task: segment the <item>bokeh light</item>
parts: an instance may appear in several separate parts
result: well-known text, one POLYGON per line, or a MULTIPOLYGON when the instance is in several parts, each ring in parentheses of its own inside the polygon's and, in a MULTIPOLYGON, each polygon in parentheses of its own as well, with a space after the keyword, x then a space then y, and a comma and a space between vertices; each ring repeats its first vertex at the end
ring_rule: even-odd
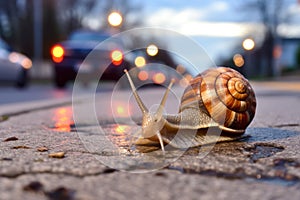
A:
POLYGON ((32 61, 28 58, 24 58, 21 63, 22 67, 26 69, 30 69, 32 66, 32 61))
POLYGON ((166 78, 166 77, 163 73, 159 72, 160 73, 156 73, 153 77, 153 82, 157 84, 161 84, 165 82, 166 78))
POLYGON ((180 74, 184 74, 186 71, 185 67, 183 65, 179 64, 178 66, 177 64, 176 71, 180 74))
POLYGON ((282 53, 282 47, 280 45, 276 45, 273 50, 273 56, 275 59, 279 59, 281 57, 282 53))
POLYGON ((63 56, 64 52, 64 49, 59 45, 57 45, 53 47, 52 51, 52 55, 56 57, 60 57, 63 56))
POLYGON ((251 50, 255 47, 255 43, 253 39, 249 38, 248 38, 244 40, 242 44, 244 49, 247 50, 251 50))
POLYGON ((63 59, 64 51, 63 47, 59 45, 55 45, 52 49, 51 52, 53 61, 58 63, 62 61, 63 59))
POLYGON ((240 54, 235 54, 233 57, 233 61, 236 66, 238 67, 242 67, 243 66, 245 62, 243 56, 240 54))
POLYGON ((11 62, 16 63, 18 62, 19 58, 18 53, 14 52, 13 52, 9 54, 9 57, 8 57, 11 62))
POLYGON ((125 110, 123 106, 119 105, 118 107, 117 105, 117 112, 119 115, 123 115, 125 112, 125 110))
POLYGON ((120 65, 122 62, 123 58, 123 54, 122 52, 118 50, 113 50, 115 51, 112 51, 111 55, 112 63, 116 65, 120 65))
POLYGON ((111 12, 108 17, 108 21, 111 26, 120 26, 123 20, 122 16, 119 12, 113 11, 115 12, 111 12))
POLYGON ((116 102, 116 103, 113 107, 113 112, 116 117, 127 117, 131 114, 129 112, 131 111, 129 110, 127 105, 126 105, 122 102, 116 102))
POLYGON ((138 78, 142 81, 144 81, 148 79, 149 77, 148 72, 143 70, 138 73, 138 78))
POLYGON ((19 53, 15 52, 11 52, 8 57, 9 61, 13 62, 11 63, 16 63, 21 65, 24 69, 30 69, 32 66, 32 61, 30 59, 23 55, 19 53))
POLYGON ((72 119, 73 114, 72 109, 71 107, 63 107, 54 110, 54 115, 52 119, 54 121, 55 125, 54 129, 58 131, 69 132, 71 131, 71 125, 74 124, 73 117, 72 119))
POLYGON ((152 44, 148 46, 146 50, 148 55, 153 56, 157 55, 158 53, 158 47, 156 45, 152 44))
POLYGON ((138 67, 143 67, 146 63, 146 61, 144 57, 140 56, 136 57, 135 61, 135 65, 138 67))
POLYGON ((128 125, 118 125, 115 127, 115 131, 120 134, 126 133, 128 131, 129 127, 128 125))

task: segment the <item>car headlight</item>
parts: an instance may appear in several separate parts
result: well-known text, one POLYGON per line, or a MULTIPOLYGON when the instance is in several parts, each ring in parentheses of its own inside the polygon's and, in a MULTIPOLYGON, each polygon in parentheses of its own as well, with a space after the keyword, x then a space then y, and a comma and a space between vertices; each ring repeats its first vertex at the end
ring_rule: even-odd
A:
POLYGON ((25 69, 30 69, 32 66, 32 62, 29 58, 24 55, 17 52, 11 52, 8 57, 9 61, 13 63, 19 64, 20 65, 25 69))

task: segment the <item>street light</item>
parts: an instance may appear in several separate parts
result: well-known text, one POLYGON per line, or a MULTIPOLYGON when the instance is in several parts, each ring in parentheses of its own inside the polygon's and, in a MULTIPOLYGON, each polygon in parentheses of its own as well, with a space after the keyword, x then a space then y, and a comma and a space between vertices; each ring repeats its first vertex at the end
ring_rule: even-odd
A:
POLYGON ((146 61, 144 57, 140 56, 136 57, 135 61, 135 65, 138 67, 143 67, 146 63, 146 61))
POLYGON ((158 51, 158 47, 156 45, 152 44, 148 46, 146 50, 148 55, 153 56, 157 55, 159 50, 158 51))
POLYGON ((245 58, 242 60, 241 58, 239 63, 234 63, 238 65, 240 64, 242 66, 238 66, 240 67, 244 66, 242 70, 242 73, 246 76, 248 76, 252 73, 249 71, 254 69, 250 67, 251 57, 251 52, 254 48, 255 46, 255 42, 254 40, 250 38, 246 38, 243 42, 242 45, 245 50, 246 50, 245 54, 245 58))
POLYGON ((115 11, 111 12, 108 16, 108 21, 110 25, 114 27, 119 26, 120 26, 123 20, 122 15, 118 12, 115 11))
POLYGON ((242 44, 243 48, 248 51, 252 50, 255 46, 255 43, 253 39, 249 38, 248 38, 244 40, 242 44))

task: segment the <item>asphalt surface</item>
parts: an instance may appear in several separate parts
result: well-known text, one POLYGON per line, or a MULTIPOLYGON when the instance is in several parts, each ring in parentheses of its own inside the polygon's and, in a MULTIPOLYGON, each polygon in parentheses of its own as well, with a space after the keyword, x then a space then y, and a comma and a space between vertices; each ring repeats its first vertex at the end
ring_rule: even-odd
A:
MULTIPOLYGON (((257 113, 246 133, 247 137, 231 142, 219 143, 214 146, 192 148, 185 151, 176 149, 169 149, 164 156, 155 144, 128 147, 131 136, 138 128, 135 122, 139 122, 141 114, 129 91, 123 91, 115 92, 112 103, 110 92, 97 93, 96 98, 92 95, 79 95, 73 99, 73 105, 70 98, 27 103, 10 106, 0 106, 0 199, 137 199, 300 199, 300 85, 298 81, 277 82, 253 82, 257 97, 257 113)), ((152 105, 159 103, 164 89, 141 90, 141 96, 145 101, 146 106, 151 109, 152 105)), ((180 91, 174 90, 167 102, 166 112, 177 112, 178 104, 176 97, 180 96, 180 91)))

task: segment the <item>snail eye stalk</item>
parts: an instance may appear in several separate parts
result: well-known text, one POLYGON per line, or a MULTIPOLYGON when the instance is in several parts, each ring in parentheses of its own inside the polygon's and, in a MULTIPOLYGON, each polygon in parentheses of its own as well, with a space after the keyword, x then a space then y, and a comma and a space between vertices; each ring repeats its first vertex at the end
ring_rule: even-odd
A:
POLYGON ((157 111, 157 115, 160 117, 162 116, 163 110, 163 109, 165 106, 166 101, 169 93, 173 84, 174 84, 175 80, 173 79, 172 79, 166 91, 165 92, 160 104, 160 105, 157 111))
POLYGON ((131 87, 132 91, 137 102, 143 114, 149 113, 148 112, 148 110, 142 101, 140 97, 137 92, 136 88, 127 70, 125 69, 124 71, 127 77, 131 87))

